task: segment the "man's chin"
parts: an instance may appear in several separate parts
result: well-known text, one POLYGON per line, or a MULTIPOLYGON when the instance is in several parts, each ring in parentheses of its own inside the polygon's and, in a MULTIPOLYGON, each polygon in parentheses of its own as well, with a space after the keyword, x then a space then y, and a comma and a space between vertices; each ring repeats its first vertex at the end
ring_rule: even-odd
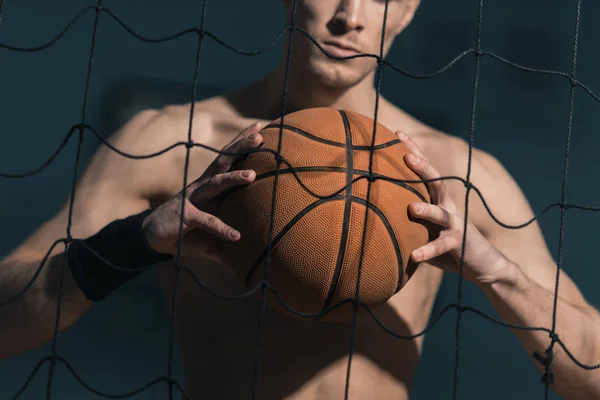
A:
POLYGON ((333 90, 345 90, 350 88, 360 82, 360 75, 356 73, 356 71, 349 67, 344 65, 329 63, 330 64, 320 63, 320 65, 314 65, 311 69, 312 74, 316 81, 325 88, 333 90))

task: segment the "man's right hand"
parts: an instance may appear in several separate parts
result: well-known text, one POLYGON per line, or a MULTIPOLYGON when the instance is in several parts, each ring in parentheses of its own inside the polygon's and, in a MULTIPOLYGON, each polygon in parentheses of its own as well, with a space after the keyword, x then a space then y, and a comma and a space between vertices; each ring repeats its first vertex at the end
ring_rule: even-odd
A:
MULTIPOLYGON (((177 251, 177 246, 181 219, 182 201, 184 202, 182 249, 183 255, 198 256, 214 256, 217 252, 217 239, 236 241, 240 239, 240 233, 214 215, 216 211, 215 206, 210 200, 227 189, 235 186, 246 185, 252 182, 257 177, 254 170, 246 170, 230 171, 231 167, 240 156, 228 155, 219 155, 207 169, 202 176, 186 187, 184 199, 183 191, 154 210, 145 220, 143 224, 143 231, 149 245, 159 253, 175 255, 177 251)), ((237 137, 222 149, 229 153, 245 153, 258 147, 262 141, 262 137, 258 132, 264 127, 264 123, 255 123, 242 131, 237 137)))

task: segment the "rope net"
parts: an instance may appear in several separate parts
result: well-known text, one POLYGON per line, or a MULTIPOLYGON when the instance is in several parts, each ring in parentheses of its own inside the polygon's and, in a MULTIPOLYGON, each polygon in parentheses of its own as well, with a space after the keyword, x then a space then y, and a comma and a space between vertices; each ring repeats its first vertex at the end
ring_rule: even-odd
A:
MULTIPOLYGON (((576 1, 574 23, 574 38, 572 48, 572 67, 570 73, 526 67, 482 49, 483 0, 478 1, 476 33, 474 47, 466 50, 458 55, 442 68, 432 73, 418 74, 407 72, 388 62, 383 55, 389 0, 385 2, 379 54, 360 54, 347 57, 336 57, 327 53, 309 33, 296 25, 297 0, 293 0, 290 22, 267 47, 255 50, 247 50, 234 47, 204 28, 206 19, 208 0, 203 1, 200 25, 163 37, 146 37, 132 29, 112 11, 103 5, 103 0, 98 0, 97 4, 85 6, 55 38, 39 46, 23 47, 0 42, 0 48, 15 52, 41 52, 56 44, 82 17, 89 13, 95 14, 90 42, 89 58, 79 124, 72 126, 56 151, 39 167, 20 173, 0 173, 2 178, 23 178, 39 174, 54 161, 70 140, 76 140, 76 154, 65 237, 55 241, 46 254, 30 281, 14 296, 0 301, 0 308, 19 300, 22 294, 31 288, 55 247, 62 244, 68 252, 70 242, 74 199, 77 193, 76 184, 80 168, 82 142, 86 134, 91 134, 113 151, 124 157, 135 159, 146 159, 156 157, 178 147, 186 147, 185 166, 182 185, 183 200, 188 184, 187 179, 191 148, 200 147, 222 155, 241 155, 217 149, 192 140, 196 91, 200 68, 202 45, 207 38, 238 54, 252 56, 267 52, 287 34, 287 57, 281 104, 278 151, 266 149, 252 150, 271 152, 276 159, 276 166, 270 217, 269 241, 263 280, 245 292, 233 295, 216 292, 209 287, 181 262, 184 204, 182 200, 177 254, 175 258, 176 279, 174 285, 169 333, 167 374, 156 378, 136 389, 126 393, 108 393, 92 387, 82 379, 68 361, 57 353, 56 344, 62 309, 63 279, 66 256, 61 269, 60 285, 50 354, 40 360, 12 399, 19 399, 40 368, 46 363, 50 364, 47 380, 47 399, 51 398, 54 373, 57 364, 62 364, 84 388, 95 394, 106 398, 119 399, 132 397, 160 383, 168 384, 170 400, 174 398, 175 387, 185 399, 190 399, 181 383, 173 377, 174 322, 177 309, 180 273, 185 273, 203 290, 218 298, 232 300, 242 300, 261 290, 262 297, 255 350, 252 385, 248 390, 253 399, 257 398, 257 388, 261 363, 261 346, 266 315, 266 295, 270 290, 287 310, 303 317, 318 317, 350 301, 354 307, 344 397, 348 399, 357 323, 357 310, 363 307, 381 329, 399 340, 411 340, 423 335, 433 328, 447 311, 456 310, 453 399, 457 399, 459 394, 461 321, 464 313, 470 312, 495 324, 517 330, 546 332, 551 340, 543 355, 535 351, 531 356, 545 366, 542 378, 545 399, 549 398, 549 390, 553 382, 552 362, 556 345, 560 346, 571 361, 581 368, 591 370, 600 368, 600 364, 586 365, 575 358, 556 333, 558 291, 563 257, 564 227, 567 209, 600 211, 600 207, 567 203, 567 188, 575 93, 578 86, 599 103, 600 98, 576 77, 576 69, 580 24, 581 0, 576 1), (368 219, 368 207, 365 207, 362 247, 360 255, 355 298, 338 304, 318 314, 304 314, 288 306, 269 282, 274 221, 277 210, 276 196, 280 166, 285 163, 304 189, 308 190, 287 160, 280 155, 294 37, 298 34, 303 35, 329 57, 342 60, 364 57, 374 58, 377 64, 375 79, 376 98, 373 116, 374 121, 369 164, 369 175, 356 178, 352 183, 360 179, 367 179, 367 203, 369 202, 372 182, 379 179, 408 183, 427 183, 439 180, 456 180, 462 182, 465 188, 464 227, 456 303, 445 306, 420 333, 412 335, 401 335, 385 326, 367 305, 360 301, 359 287, 364 251, 364 240, 368 219), (515 225, 505 224, 493 214, 478 188, 471 183, 472 154, 476 124, 477 99, 480 70, 480 62, 483 57, 489 57, 516 69, 532 73, 558 76, 570 81, 570 91, 563 174, 560 201, 549 204, 528 221, 515 225), (153 154, 133 155, 118 149, 86 122, 89 89, 93 71, 98 26, 102 14, 118 23, 126 32, 141 41, 151 43, 168 42, 186 35, 195 35, 197 39, 194 70, 190 86, 190 110, 187 142, 177 142, 153 154), (471 114, 468 141, 468 163, 466 177, 446 176, 431 180, 403 181, 372 175, 372 169, 383 67, 413 79, 429 79, 444 73, 460 60, 473 55, 475 67, 472 88, 471 114), (551 327, 534 327, 509 324, 463 303, 464 259, 469 210, 469 195, 472 190, 476 193, 490 216, 499 225, 508 229, 521 229, 531 224, 552 208, 560 208, 560 228, 551 327)), ((101 254, 94 253, 110 268, 125 269, 104 259, 101 254)), ((3 17, 2 13, 4 0, 0 0, 0 25, 3 17)), ((327 197, 333 197, 346 190, 343 188, 327 197)), ((140 270, 150 270, 155 266, 147 266, 140 270)))

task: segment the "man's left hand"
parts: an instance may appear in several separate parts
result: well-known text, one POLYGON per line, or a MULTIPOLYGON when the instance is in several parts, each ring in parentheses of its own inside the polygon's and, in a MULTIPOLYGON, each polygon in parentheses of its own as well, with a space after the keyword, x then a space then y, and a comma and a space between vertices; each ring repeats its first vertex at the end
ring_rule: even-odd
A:
POLYGON ((457 207, 450 194, 446 181, 441 178, 440 174, 423 154, 414 141, 401 132, 397 132, 398 139, 408 148, 409 152, 404 158, 407 165, 424 181, 435 180, 426 183, 431 197, 431 203, 414 202, 408 205, 409 212, 413 217, 429 221, 439 227, 439 235, 427 244, 416 249, 411 255, 412 260, 419 263, 427 262, 447 272, 459 272, 460 262, 463 251, 463 238, 465 239, 463 273, 465 279, 475 283, 490 284, 503 279, 507 272, 508 262, 505 256, 488 241, 469 220, 465 226, 465 216, 457 207), (467 235, 463 236, 466 228, 467 235))

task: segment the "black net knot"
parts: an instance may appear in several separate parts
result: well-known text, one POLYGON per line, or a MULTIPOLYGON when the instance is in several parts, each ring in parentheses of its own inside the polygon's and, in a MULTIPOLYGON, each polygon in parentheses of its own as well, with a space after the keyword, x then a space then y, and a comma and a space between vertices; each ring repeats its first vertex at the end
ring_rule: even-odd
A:
POLYGON ((194 142, 192 141, 187 141, 185 145, 186 149, 190 149, 194 147, 194 142))
POLYGON ((459 313, 462 313, 467 311, 468 310, 466 306, 460 305, 456 305, 456 308, 459 313))
MULTIPOLYGON (((546 356, 542 356, 537 350, 532 354, 533 358, 541 364, 544 365, 544 373, 542 376, 541 381, 546 384, 551 385, 554 383, 554 375, 552 369, 553 352, 551 347, 545 350, 546 356)), ((550 336, 552 336, 554 341, 555 334, 551 333, 550 336)))
POLYGON ((574 87, 578 86, 577 80, 576 80, 575 76, 570 76, 569 80, 572 87, 574 87))
POLYGON ((268 280, 262 280, 260 283, 260 287, 264 290, 270 289, 270 284, 268 280))
POLYGON ((466 181, 465 180, 464 185, 467 190, 472 190, 474 186, 473 185, 470 181, 466 181))

